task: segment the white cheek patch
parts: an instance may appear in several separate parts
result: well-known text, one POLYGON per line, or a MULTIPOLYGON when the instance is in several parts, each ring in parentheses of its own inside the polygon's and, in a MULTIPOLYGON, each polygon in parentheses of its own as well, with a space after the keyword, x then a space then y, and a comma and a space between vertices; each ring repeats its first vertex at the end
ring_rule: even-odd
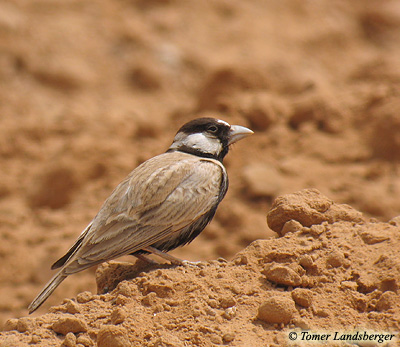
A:
POLYGON ((175 137, 174 142, 170 148, 173 149, 181 147, 182 145, 191 148, 196 149, 204 153, 207 153, 215 155, 219 155, 222 150, 222 145, 217 138, 209 137, 202 133, 196 133, 188 135, 184 134, 179 134, 175 137))
POLYGON ((222 146, 220 142, 217 138, 208 137, 202 133, 195 133, 197 134, 192 134, 188 136, 183 140, 183 144, 191 148, 197 149, 205 153, 215 154, 219 154, 222 150, 222 146))

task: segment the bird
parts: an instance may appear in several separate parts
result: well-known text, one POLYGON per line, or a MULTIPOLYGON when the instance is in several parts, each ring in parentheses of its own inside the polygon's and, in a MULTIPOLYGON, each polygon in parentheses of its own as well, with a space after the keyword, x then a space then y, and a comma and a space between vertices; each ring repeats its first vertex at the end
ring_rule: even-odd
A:
POLYGON ((243 126, 233 125, 219 119, 207 117, 193 119, 182 126, 176 134, 171 145, 166 152, 151 158, 139 165, 119 184, 105 201, 97 214, 80 235, 67 253, 53 264, 51 269, 60 269, 36 297, 28 307, 30 314, 40 307, 60 284, 68 276, 93 266, 128 254, 150 261, 145 254, 155 254, 175 264, 182 264, 185 262, 167 253, 194 240, 211 221, 228 188, 228 177, 223 161, 232 144, 252 134, 251 130, 243 126))

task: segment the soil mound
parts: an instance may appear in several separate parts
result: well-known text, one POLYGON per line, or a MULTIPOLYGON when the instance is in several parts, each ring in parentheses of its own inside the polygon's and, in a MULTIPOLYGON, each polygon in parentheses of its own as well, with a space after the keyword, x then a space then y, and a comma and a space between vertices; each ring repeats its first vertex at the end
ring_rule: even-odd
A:
MULTIPOLYGON (((7 320, 4 331, 0 336, 0 346, 22 346, 37 343, 48 346, 129 346, 211 346, 218 345, 241 346, 288 346, 290 332, 315 331, 361 331, 392 332, 395 336, 400 329, 400 262, 397 255, 400 244, 400 225, 397 219, 388 223, 365 221, 359 213, 346 207, 353 217, 349 219, 349 213, 343 214, 342 205, 336 204, 315 190, 305 190, 276 199, 267 221, 274 226, 279 221, 288 219, 283 228, 287 231, 283 237, 255 241, 229 261, 223 259, 191 265, 174 267, 169 265, 144 267, 141 263, 133 264, 111 262, 101 265, 96 272, 98 293, 82 292, 73 299, 65 299, 61 305, 52 307, 48 313, 41 316, 7 320), (329 206, 329 220, 321 221, 319 213, 309 214, 310 196, 314 196, 317 208, 329 206), (283 206, 287 212, 276 214, 274 210, 283 206)), ((395 337, 389 344, 394 346, 397 341, 395 337)))

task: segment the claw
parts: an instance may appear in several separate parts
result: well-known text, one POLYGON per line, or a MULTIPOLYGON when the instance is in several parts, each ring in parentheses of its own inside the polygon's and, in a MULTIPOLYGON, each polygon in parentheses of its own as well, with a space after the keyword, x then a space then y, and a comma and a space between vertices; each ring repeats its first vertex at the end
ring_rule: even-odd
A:
POLYGON ((204 262, 200 261, 193 261, 183 260, 182 263, 183 266, 194 267, 204 267, 207 265, 204 262))

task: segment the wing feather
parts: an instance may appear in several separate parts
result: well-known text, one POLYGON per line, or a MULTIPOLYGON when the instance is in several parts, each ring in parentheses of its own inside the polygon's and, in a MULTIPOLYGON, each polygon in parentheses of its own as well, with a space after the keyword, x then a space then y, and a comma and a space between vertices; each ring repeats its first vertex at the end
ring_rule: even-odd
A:
POLYGON ((95 264, 137 251, 153 244, 183 229, 208 212, 219 203, 220 188, 225 170, 222 164, 216 160, 201 158, 188 154, 174 152, 160 155, 147 161, 134 170, 114 191, 106 201, 93 221, 80 247, 70 259, 66 265, 66 273, 76 272, 95 264))

